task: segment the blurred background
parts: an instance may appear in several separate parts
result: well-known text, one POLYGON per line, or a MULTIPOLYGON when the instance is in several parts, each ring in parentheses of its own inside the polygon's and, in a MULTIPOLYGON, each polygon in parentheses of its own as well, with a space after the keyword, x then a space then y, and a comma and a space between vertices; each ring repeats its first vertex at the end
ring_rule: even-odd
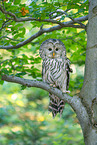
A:
MULTIPOLYGON (((1 84, 0 87, 0 145, 61 145, 84 145, 82 133, 79 123, 73 110, 67 103, 65 106, 64 111, 61 118, 59 114, 53 119, 52 114, 48 112, 49 98, 49 93, 41 89, 37 88, 25 88, 25 87, 18 84, 12 83, 11 83, 4 81, 2 86, 1 84)), ((81 65, 71 64, 71 68, 73 69, 73 73, 72 74, 71 73, 69 90, 71 91, 70 95, 73 96, 74 94, 78 94, 83 83, 84 65, 80 66, 81 65)), ((35 64, 35 68, 39 71, 35 73, 35 77, 38 79, 36 80, 41 80, 41 70, 42 66, 41 61, 41 60, 35 64)), ((24 74, 24 78, 31 79, 36 79, 29 76, 24 74)), ((4 57, 10 55, 6 51, 7 55, 4 54, 4 57)), ((32 57, 36 57, 36 55, 32 53, 32 57)), ((38 57, 39 57, 38 51, 37 53, 38 57)), ((17 76, 21 74, 17 73, 17 76)), ((33 70, 32 73, 34 73, 33 70)))
MULTIPOLYGON (((71 107, 67 104, 66 104, 61 118, 59 114, 53 119, 52 114, 48 112, 49 97, 49 93, 41 89, 37 88, 29 88, 22 86, 18 84, 6 82, 1 80, 0 83, 0 145, 84 145, 84 143, 81 128, 77 119, 76 115, 71 107)), ((71 91, 70 95, 72 96, 78 94, 83 84, 85 58, 86 44, 86 34, 83 29, 67 28, 63 28, 63 29, 55 31, 49 33, 45 33, 28 44, 18 49, 8 50, 0 49, 0 74, 7 74, 34 80, 38 80, 42 81, 41 75, 42 65, 42 61, 39 55, 39 49, 42 42, 49 38, 53 38, 60 39, 65 44, 67 53, 67 57, 70 59, 73 72, 70 76, 70 81, 69 90, 71 91)), ((75 0, 76 5, 71 1, 66 1, 66 5, 64 7, 65 0, 64 2, 61 0, 61 2, 53 1, 55 3, 50 3, 49 4, 50 0, 46 3, 42 0, 29 1, 25 0, 14 1, 12 0, 4 0, 4 6, 7 11, 11 11, 18 17, 25 17, 26 14, 27 18, 32 13, 32 17, 39 18, 41 15, 43 19, 46 18, 48 19, 49 11, 54 11, 58 5, 61 10, 71 9, 68 14, 74 18, 83 16, 88 13, 87 8, 87 1, 84 1, 84 5, 75 0), (20 11, 25 7, 25 15, 20 11), (42 1, 44 3, 41 5, 42 1)), ((43 23, 43 22, 39 22, 31 21, 18 23, 13 21, 2 29, 0 36, 0 45, 15 45, 27 39, 38 31, 43 23)), ((0 12, 0 27, 2 27, 2 24, 5 20, 4 15, 0 12)), ((53 24, 44 22, 44 29, 57 25, 53 24)), ((58 18, 62 23, 70 19, 64 16, 58 18)))
POLYGON ((75 114, 68 104, 65 105, 65 108, 61 118, 60 118, 59 114, 53 119, 51 114, 48 113, 48 107, 49 99, 48 94, 47 92, 37 88, 28 88, 22 91, 21 90, 21 86, 17 84, 15 84, 4 82, 3 86, 0 86, 0 144, 3 145, 61 145, 74 145, 83 145, 83 139, 81 129, 75 114))

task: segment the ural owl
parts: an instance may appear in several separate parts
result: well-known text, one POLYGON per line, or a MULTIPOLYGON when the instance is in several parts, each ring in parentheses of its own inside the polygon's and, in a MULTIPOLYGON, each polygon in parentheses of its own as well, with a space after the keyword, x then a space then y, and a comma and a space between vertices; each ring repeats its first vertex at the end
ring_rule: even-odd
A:
MULTIPOLYGON (((69 82, 69 74, 72 70, 70 68, 70 62, 68 58, 66 56, 66 50, 65 46, 60 40, 56 39, 48 39, 42 43, 40 47, 40 57, 41 57, 43 61, 42 66, 42 75, 43 81, 59 89, 64 93, 68 92, 69 82)), ((59 111, 60 115, 62 114, 64 107, 65 103, 64 101, 60 99, 56 96, 50 93, 49 95, 50 99, 49 107, 49 111, 52 112, 54 118, 59 111)))

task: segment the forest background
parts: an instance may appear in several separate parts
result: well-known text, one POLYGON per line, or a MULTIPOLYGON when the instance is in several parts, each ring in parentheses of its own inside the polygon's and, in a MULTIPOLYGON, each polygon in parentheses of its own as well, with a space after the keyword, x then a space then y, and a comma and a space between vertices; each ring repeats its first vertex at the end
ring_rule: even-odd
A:
MULTIPOLYGON (((79 123, 74 112, 70 106, 66 103, 62 118, 58 115, 53 119, 51 114, 48 115, 49 93, 38 88, 28 88, 24 86, 17 84, 10 83, 2 80, 1 79, 0 84, 0 145, 60 145, 58 144, 65 145, 84 145, 82 133, 79 123)), ((42 0, 29 0, 31 1, 23 0, 4 0, 0 2, 0 46, 7 46, 11 45, 15 46, 23 41, 27 40, 32 35, 44 27, 46 29, 50 27, 57 26, 56 21, 63 22, 70 21, 72 16, 75 18, 87 16, 88 12, 88 0, 72 0, 74 1, 62 0, 59 1, 55 0, 51 1, 51 0, 46 1, 42 0), (17 18, 21 18, 34 17, 36 21, 32 20, 26 21, 13 21, 11 15, 6 14, 2 13, 1 6, 5 11, 9 11, 17 16, 17 18), (47 19, 48 16, 55 18, 55 22, 40 21, 40 19, 47 19), (66 12, 69 12, 69 16, 65 14, 60 15, 60 9, 66 12), (7 16, 9 19, 5 20, 7 16), (58 15, 57 18, 54 16, 58 15)), ((70 81, 69 90, 71 91, 70 95, 78 94, 83 84, 84 68, 86 52, 86 45, 87 41, 86 32, 84 28, 73 27, 69 26, 71 27, 66 27, 59 30, 46 32, 32 41, 18 48, 12 49, 4 49, 6 48, 0 50, 0 74, 7 74, 14 75, 18 77, 22 77, 28 79, 32 79, 42 81, 41 77, 42 61, 39 55, 39 48, 42 42, 49 38, 54 38, 59 39, 65 44, 67 53, 67 57, 70 59, 73 72, 70 77, 70 81)), ((87 20, 83 23, 87 25, 87 20)))

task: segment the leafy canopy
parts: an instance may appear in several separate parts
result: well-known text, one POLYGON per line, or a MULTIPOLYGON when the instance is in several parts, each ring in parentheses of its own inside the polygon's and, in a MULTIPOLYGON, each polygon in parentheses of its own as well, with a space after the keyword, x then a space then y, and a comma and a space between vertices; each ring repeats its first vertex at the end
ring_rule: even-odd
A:
POLYGON ((2 86, 0 85, 1 98, 0 109, 0 124, 1 128, 0 131, 1 135, 0 142, 2 145, 5 144, 40 144, 44 145, 49 144, 57 145, 58 144, 76 144, 83 145, 83 143, 80 129, 79 124, 76 124, 77 120, 74 114, 66 103, 65 107, 66 111, 64 111, 61 120, 57 117, 53 120, 51 120, 51 116, 49 117, 47 113, 47 105, 48 101, 46 97, 48 94, 40 89, 26 88, 23 85, 22 88, 26 90, 22 91, 20 85, 8 83, 4 83, 1 79, 2 75, 6 74, 21 77, 32 79, 41 80, 41 59, 39 56, 39 48, 41 43, 45 40, 49 38, 54 38, 59 39, 66 45, 67 55, 71 62, 74 72, 71 76, 70 83, 70 88, 72 95, 78 92, 82 85, 83 81, 83 74, 82 72, 85 61, 86 35, 84 27, 87 23, 86 21, 81 21, 82 23, 81 25, 79 21, 74 21, 76 18, 85 17, 88 13, 88 0, 25 0, 1 0, 0 3, 0 84, 5 84, 2 86), (36 36, 37 32, 40 32, 41 29, 45 29, 44 33, 36 36), (71 21, 75 22, 70 26, 70 22, 68 25, 65 24, 71 21), (12 50, 6 48, 13 46, 12 50), (22 44, 17 48, 15 48, 18 44, 22 44), (75 122, 74 126, 71 125, 75 122), (27 41, 29 43, 23 43, 27 41), (33 40, 30 39, 33 37, 33 40), (63 22, 65 25, 63 26, 63 22), (69 134, 69 136, 66 135, 69 134))
MULTIPOLYGON (((87 0, 72 0, 74 1, 68 0, 59 0, 61 1, 55 0, 33 0, 29 1, 23 0, 1 0, 0 4, 3 10, 0 11, 0 32, 1 30, 0 37, 0 76, 6 74, 13 75, 21 77, 30 76, 35 79, 40 79, 41 75, 41 59, 39 56, 39 48, 41 43, 45 40, 49 38, 55 38, 59 39, 65 44, 67 52, 67 55, 72 63, 72 64, 83 65, 85 60, 85 55, 86 39, 85 30, 83 29, 67 27, 62 27, 64 28, 54 31, 49 31, 49 33, 45 33, 38 37, 37 37, 25 45, 20 45, 22 46, 17 49, 2 49, 3 46, 17 46, 18 44, 23 42, 30 38, 33 35, 37 33, 40 29, 45 28, 45 29, 52 28, 55 26, 59 25, 59 23, 63 23, 69 21, 71 21, 71 16, 73 20, 74 19, 77 18, 82 17, 88 14, 88 4, 87 0), (68 15, 61 13, 65 11, 68 15)), ((1 85, 4 81, 0 81, 1 85)), ((84 25, 87 22, 83 22, 84 25)))

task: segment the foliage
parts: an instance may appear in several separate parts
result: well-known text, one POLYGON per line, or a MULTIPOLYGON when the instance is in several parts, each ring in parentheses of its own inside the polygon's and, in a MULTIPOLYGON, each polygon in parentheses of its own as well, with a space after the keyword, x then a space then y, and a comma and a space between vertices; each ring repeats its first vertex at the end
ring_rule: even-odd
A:
MULTIPOLYGON (((25 45, 18 49, 9 50, 5 51, 2 50, 0 55, 1 65, 1 74, 9 74, 19 76, 23 76, 27 74, 28 75, 34 77, 32 78, 40 77, 40 70, 35 68, 36 64, 41 62, 41 60, 38 55, 39 46, 45 39, 52 38, 60 38, 64 43, 67 49, 67 54, 73 64, 76 64, 80 65, 84 64, 85 58, 85 49, 86 43, 85 32, 86 31, 73 28, 66 28, 61 30, 50 32, 49 34, 45 34, 40 37, 36 38, 34 42, 31 42, 27 45, 25 45)), ((8 1, 4 1, 0 3, 5 7, 5 11, 9 11, 15 14, 17 18, 24 18, 24 16, 33 18, 38 19, 49 19, 49 14, 51 18, 52 17, 57 13, 58 16, 59 14, 60 13, 56 11, 59 10, 66 10, 71 9, 69 13, 70 16, 73 16, 73 18, 76 18, 87 14, 87 9, 88 9, 87 5, 87 1, 80 1, 82 0, 76 1, 76 0, 72 2, 70 1, 45 1, 33 1, 33 0, 28 4, 27 0, 25 4, 25 2, 21 0, 17 0, 13 1, 14 0, 10 0, 8 1), (25 16, 23 13, 24 10, 25 16), (79 10, 79 6, 80 4, 80 8, 79 10)), ((3 46, 12 45, 16 46, 16 45, 30 36, 37 31, 37 26, 39 30, 39 28, 43 23, 45 28, 56 24, 53 24, 45 22, 31 21, 27 22, 27 21, 16 22, 12 20, 12 17, 7 14, 5 16, 1 11, 0 13, 0 25, 1 29, 0 44, 3 46), (10 19, 6 20, 6 18, 7 17, 10 19), (25 32, 28 31, 28 33, 25 32)), ((67 18, 67 17, 63 15, 56 18, 60 21, 65 22, 67 18)))
MULTIPOLYGON (((19 85, 8 84, 1 80, 2 75, 7 74, 30 79, 41 80, 41 59, 39 56, 39 48, 41 43, 45 40, 49 38, 54 38, 59 39, 66 45, 67 55, 71 62, 71 66, 73 70, 73 74, 71 74, 70 87, 71 95, 78 93, 82 86, 83 80, 83 71, 85 60, 86 37, 86 33, 84 29, 77 28, 67 27, 54 31, 49 31, 49 33, 45 33, 41 36, 37 37, 28 43, 26 43, 20 47, 15 49, 2 49, 3 46, 16 46, 21 43, 21 44, 30 38, 35 34, 42 28, 48 29, 58 25, 59 23, 63 23, 67 21, 71 21, 70 16, 74 19, 84 16, 88 14, 88 0, 59 0, 33 0, 29 1, 25 0, 2 0, 0 3, 1 7, 6 11, 11 12, 11 16, 7 13, 0 12, 0 61, 0 84, 3 85, 0 89, 1 102, 0 103, 0 127, 1 125, 0 134, 1 132, 0 140, 0 144, 4 145, 7 144, 11 145, 15 145, 22 144, 31 145, 35 143, 37 145, 44 145, 49 144, 53 145, 64 144, 76 144, 83 145, 82 135, 80 128, 78 123, 77 125, 77 119, 75 119, 75 114, 71 110, 67 104, 66 109, 61 119, 58 115, 54 120, 48 115, 47 110, 48 98, 45 96, 49 96, 46 92, 39 89, 29 89, 19 85), (64 11, 68 13, 68 15, 61 14, 60 10, 64 11), (12 15, 13 13, 19 21, 16 21, 12 15), (55 23, 48 21, 49 19, 57 21, 55 23), (28 20, 26 18, 32 19, 34 20, 28 20), (26 19, 24 22, 23 19, 26 19), (74 126, 72 125, 74 122, 74 126)), ((87 22, 83 22, 84 26, 87 22)))

